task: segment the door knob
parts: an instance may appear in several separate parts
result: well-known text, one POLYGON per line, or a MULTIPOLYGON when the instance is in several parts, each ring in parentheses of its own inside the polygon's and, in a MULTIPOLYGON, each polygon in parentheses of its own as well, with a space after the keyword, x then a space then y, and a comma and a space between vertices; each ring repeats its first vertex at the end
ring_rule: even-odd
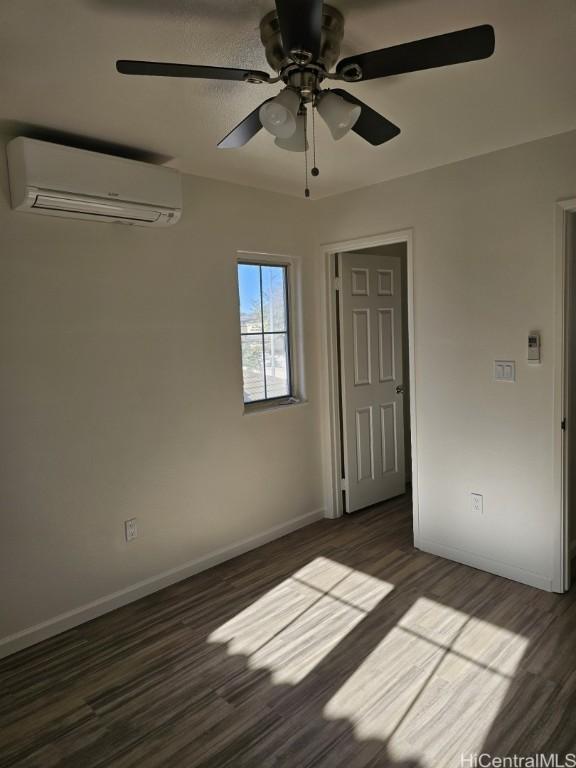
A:
POLYGON ((397 386, 396 387, 396 393, 399 394, 403 394, 405 390, 404 385, 399 385, 397 386))

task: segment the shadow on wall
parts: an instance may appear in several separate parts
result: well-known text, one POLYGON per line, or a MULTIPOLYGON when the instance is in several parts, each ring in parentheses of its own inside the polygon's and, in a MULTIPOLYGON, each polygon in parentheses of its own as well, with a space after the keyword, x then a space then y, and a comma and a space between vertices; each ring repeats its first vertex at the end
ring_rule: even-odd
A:
POLYGON ((6 141, 18 136, 50 142, 67 146, 131 159, 158 165, 162 165, 172 160, 172 156, 153 152, 145 149, 131 147, 113 142, 63 131, 57 129, 24 122, 0 120, 0 134, 6 141))
POLYGON ((488 751, 495 755, 576 751, 575 661, 572 638, 576 596, 545 593, 412 550, 410 542, 411 511, 405 500, 395 500, 382 508, 337 521, 324 521, 190 579, 26 651, 0 664, 0 680, 11 702, 0 718, 1 766, 52 764, 56 766, 159 768, 165 766, 376 768, 458 768, 461 754, 488 751))

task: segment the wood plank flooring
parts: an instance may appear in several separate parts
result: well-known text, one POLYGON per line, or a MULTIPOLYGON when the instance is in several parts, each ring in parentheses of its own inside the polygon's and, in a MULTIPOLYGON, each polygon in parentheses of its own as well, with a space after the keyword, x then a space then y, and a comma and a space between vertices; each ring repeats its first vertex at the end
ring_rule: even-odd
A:
POLYGON ((0 768, 190 768, 194 767, 321 768, 459 768, 461 754, 487 752, 496 755, 576 752, 576 594, 551 595, 413 550, 411 543, 411 499, 404 497, 342 520, 320 522, 0 662, 0 768))

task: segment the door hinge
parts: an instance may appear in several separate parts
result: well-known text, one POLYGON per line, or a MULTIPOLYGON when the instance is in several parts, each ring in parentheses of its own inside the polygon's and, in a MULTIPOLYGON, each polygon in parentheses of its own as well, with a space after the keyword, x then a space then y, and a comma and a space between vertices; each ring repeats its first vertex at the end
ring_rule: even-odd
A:
POLYGON ((337 291, 341 289, 341 278, 339 277, 335 277, 334 280, 334 284, 335 288, 337 291))
POLYGON ((562 431, 566 431, 566 418, 563 418, 561 423, 561 427, 562 431))
POLYGON ((349 488, 348 487, 348 482, 346 478, 341 478, 340 485, 342 491, 344 491, 348 492, 349 488))

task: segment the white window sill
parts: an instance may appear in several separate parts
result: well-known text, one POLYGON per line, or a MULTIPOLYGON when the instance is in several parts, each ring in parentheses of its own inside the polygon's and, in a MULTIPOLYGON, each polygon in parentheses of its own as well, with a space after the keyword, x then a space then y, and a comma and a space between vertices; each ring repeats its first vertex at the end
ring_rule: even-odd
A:
POLYGON ((271 401, 266 401, 255 403, 244 403, 244 415, 250 415, 260 413, 266 413, 294 407, 306 405, 308 401, 304 399, 293 398, 273 402, 271 401))

